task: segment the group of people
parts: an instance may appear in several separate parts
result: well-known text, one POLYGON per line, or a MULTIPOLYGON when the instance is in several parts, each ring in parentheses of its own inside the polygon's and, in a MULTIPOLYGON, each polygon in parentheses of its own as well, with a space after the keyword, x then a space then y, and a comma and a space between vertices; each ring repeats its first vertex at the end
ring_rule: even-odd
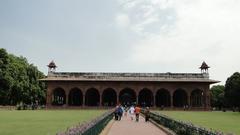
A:
MULTIPOLYGON (((134 120, 134 116, 137 123, 139 120, 139 116, 141 112, 141 110, 140 106, 136 105, 138 106, 134 106, 126 107, 128 106, 123 107, 123 106, 119 104, 120 105, 117 105, 114 112, 114 116, 115 120, 116 120, 120 121, 123 115, 125 116, 129 115, 132 121, 134 120)), ((149 120, 149 107, 147 107, 144 109, 145 121, 148 122, 149 120)))

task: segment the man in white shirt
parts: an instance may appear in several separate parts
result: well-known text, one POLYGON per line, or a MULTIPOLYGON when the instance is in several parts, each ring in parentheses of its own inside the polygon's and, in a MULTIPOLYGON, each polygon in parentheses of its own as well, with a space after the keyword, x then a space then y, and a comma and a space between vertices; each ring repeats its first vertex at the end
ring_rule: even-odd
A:
POLYGON ((131 106, 129 110, 129 114, 131 118, 131 120, 133 120, 135 112, 135 110, 134 106, 131 106))

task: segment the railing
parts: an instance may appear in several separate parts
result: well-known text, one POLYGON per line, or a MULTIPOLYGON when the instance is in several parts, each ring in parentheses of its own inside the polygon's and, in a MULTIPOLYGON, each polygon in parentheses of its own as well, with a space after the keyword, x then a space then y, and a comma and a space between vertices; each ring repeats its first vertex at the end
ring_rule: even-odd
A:
POLYGON ((157 123, 164 126, 164 127, 168 128, 174 132, 178 135, 223 135, 223 133, 222 132, 212 131, 209 130, 201 127, 198 127, 190 123, 188 123, 180 121, 175 120, 164 115, 158 113, 154 113, 150 112, 150 119, 151 119, 157 123))
POLYGON ((99 135, 104 128, 113 117, 113 113, 114 111, 112 110, 108 112, 107 112, 93 120, 89 122, 77 125, 73 127, 67 129, 65 132, 57 133, 57 135, 99 135))
POLYGON ((183 78, 188 79, 188 78, 193 79, 209 79, 209 75, 205 73, 113 73, 95 72, 81 72, 77 73, 71 72, 54 72, 50 74, 49 73, 49 77, 53 77, 70 78, 78 78, 95 79, 101 79, 118 78, 132 78, 130 77, 139 78, 150 78, 163 79, 167 79, 171 78, 174 79, 179 79, 183 78))

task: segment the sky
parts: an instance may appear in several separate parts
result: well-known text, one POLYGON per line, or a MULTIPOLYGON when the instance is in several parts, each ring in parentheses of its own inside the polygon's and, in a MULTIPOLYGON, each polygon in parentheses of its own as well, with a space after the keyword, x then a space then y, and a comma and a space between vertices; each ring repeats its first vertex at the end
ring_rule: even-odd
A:
POLYGON ((65 72, 150 72, 163 73, 167 72, 178 73, 200 73, 200 65, 204 61, 211 67, 209 70, 210 78, 221 81, 224 85, 227 78, 240 69, 240 62, 238 61, 240 57, 240 0, 70 0, 43 0, 39 1, 29 0, 2 0, 0 3, 0 48, 4 48, 10 53, 27 58, 29 62, 37 66, 39 70, 47 74, 47 64, 53 59, 58 67, 56 71, 65 72))

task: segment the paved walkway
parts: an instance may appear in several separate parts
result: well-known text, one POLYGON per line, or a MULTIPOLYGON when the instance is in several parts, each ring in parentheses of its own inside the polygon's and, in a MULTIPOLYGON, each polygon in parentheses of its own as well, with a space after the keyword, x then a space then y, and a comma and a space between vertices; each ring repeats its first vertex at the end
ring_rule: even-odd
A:
POLYGON ((167 134, 160 129, 151 123, 149 122, 145 122, 143 117, 140 116, 140 120, 141 121, 137 122, 134 120, 132 121, 129 116, 123 116, 121 121, 114 121, 111 123, 110 121, 110 125, 111 124, 107 133, 105 134, 110 135, 165 135, 167 134))

